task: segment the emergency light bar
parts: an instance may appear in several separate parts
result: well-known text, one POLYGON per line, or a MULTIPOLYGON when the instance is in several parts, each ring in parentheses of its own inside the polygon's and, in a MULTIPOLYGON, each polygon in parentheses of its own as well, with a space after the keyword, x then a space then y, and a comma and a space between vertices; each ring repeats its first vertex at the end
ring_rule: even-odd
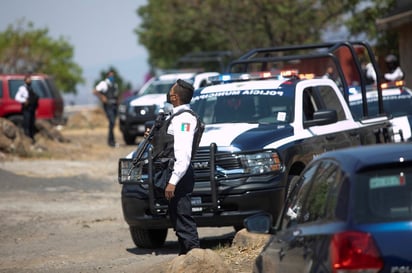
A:
MULTIPOLYGON (((381 90, 387 94, 390 90, 387 89, 390 89, 399 88, 403 87, 405 83, 403 80, 398 80, 400 81, 388 82, 383 83, 379 86, 381 86, 381 90)), ((361 91, 361 87, 359 86, 352 86, 350 87, 349 88, 349 94, 352 95, 356 94, 360 94, 361 91)), ((374 86, 367 86, 366 91, 376 91, 377 88, 376 85, 372 85, 374 86)), ((394 95, 395 94, 399 94, 399 91, 395 91, 394 95)))
POLYGON ((290 70, 286 70, 278 72, 265 71, 261 72, 239 73, 223 74, 216 76, 209 77, 209 80, 214 84, 234 82, 253 80, 272 79, 277 79, 279 80, 291 78, 293 77, 303 79, 312 79, 316 76, 313 74, 299 74, 297 69, 290 70))
POLYGON ((386 89, 396 87, 400 87, 404 86, 404 82, 403 80, 399 80, 399 81, 390 82, 382 83, 381 86, 382 89, 386 89))

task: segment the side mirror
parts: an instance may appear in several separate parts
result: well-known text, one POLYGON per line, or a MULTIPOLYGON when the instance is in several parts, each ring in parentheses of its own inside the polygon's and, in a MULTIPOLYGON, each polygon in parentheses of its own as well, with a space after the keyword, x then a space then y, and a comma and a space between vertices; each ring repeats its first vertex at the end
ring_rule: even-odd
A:
POLYGON ((313 115, 313 119, 304 121, 303 125, 305 129, 306 128, 313 126, 325 125, 337 122, 338 121, 337 117, 337 113, 336 110, 325 109, 327 110, 323 110, 315 111, 313 115))
POLYGON ((271 234, 274 232, 272 226, 273 222, 272 215, 268 213, 262 212, 264 213, 260 213, 247 217, 244 221, 244 225, 248 232, 264 234, 271 234))

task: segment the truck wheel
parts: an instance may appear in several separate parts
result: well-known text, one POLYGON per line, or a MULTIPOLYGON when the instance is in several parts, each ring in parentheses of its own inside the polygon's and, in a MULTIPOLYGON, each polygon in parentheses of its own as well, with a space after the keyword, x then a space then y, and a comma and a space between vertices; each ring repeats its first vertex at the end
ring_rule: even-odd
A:
POLYGON ((168 230, 169 229, 143 229, 138 227, 130 226, 130 231, 133 241, 137 247, 152 249, 158 248, 162 246, 165 242, 168 230))
POLYGON ((135 144, 135 140, 136 136, 128 134, 129 133, 123 133, 123 138, 126 144, 129 145, 133 145, 135 144))
POLYGON ((17 127, 21 127, 22 129, 23 125, 23 116, 21 115, 11 115, 13 116, 9 116, 7 119, 14 123, 17 127))

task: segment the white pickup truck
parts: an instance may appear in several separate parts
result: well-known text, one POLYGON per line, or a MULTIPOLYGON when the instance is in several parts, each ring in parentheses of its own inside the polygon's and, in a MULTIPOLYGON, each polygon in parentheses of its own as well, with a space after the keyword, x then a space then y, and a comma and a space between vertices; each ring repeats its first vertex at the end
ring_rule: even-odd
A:
POLYGON ((164 106, 166 101, 166 94, 178 78, 191 82, 195 88, 198 88, 207 85, 209 77, 219 75, 219 72, 200 72, 176 71, 172 73, 166 73, 162 75, 154 77, 144 84, 137 94, 124 100, 119 106, 119 126, 126 144, 130 145, 134 144, 137 136, 143 136, 145 129, 145 123, 154 120, 164 106))
MULTIPOLYGON (((346 147, 388 142, 392 141, 387 117, 379 116, 369 119, 354 120, 348 105, 347 101, 335 81, 329 79, 308 77, 294 73, 282 74, 264 71, 258 73, 243 71, 239 73, 223 75, 210 80, 216 84, 195 90, 192 102, 192 108, 201 118, 206 125, 197 155, 192 160, 195 171, 195 188, 192 195, 194 216, 199 227, 211 227, 232 226, 236 229, 243 228, 243 219, 259 212, 268 212, 276 219, 282 208, 286 195, 294 180, 312 159, 323 152, 346 147)), ((132 238, 137 247, 154 248, 162 246, 165 241, 170 224, 167 214, 167 206, 164 200, 154 198, 151 177, 144 168, 142 173, 135 173, 131 167, 133 152, 127 157, 119 160, 119 182, 122 186, 121 200, 124 217, 130 228, 132 238)))

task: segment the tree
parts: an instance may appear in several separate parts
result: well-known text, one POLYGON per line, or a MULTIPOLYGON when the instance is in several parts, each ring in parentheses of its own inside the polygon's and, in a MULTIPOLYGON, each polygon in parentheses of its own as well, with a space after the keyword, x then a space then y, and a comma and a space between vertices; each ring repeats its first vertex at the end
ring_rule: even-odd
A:
POLYGON ((31 21, 26 24, 23 18, 14 25, 9 25, 5 31, 0 33, 0 55, 1 73, 42 73, 50 75, 54 77, 57 87, 64 92, 70 93, 77 93, 76 85, 80 83, 84 83, 84 79, 82 76, 82 70, 80 66, 73 62, 73 58, 74 52, 73 48, 65 39, 61 37, 55 40, 48 36, 48 28, 36 29, 31 21))
POLYGON ((168 1, 158 0, 148 0, 148 4, 137 9, 137 13, 142 19, 142 24, 135 29, 139 42, 145 46, 149 53, 149 65, 160 68, 172 68, 178 58, 189 52, 226 50, 231 51, 238 55, 254 48, 301 44, 319 42, 324 29, 331 24, 341 22, 342 16, 355 7, 361 0, 248 0, 172 0, 168 1))
POLYGON ((379 56, 385 55, 389 52, 396 53, 398 52, 398 43, 397 32, 389 31, 379 31, 375 23, 377 19, 384 16, 395 7, 396 0, 376 0, 372 1, 362 1, 358 6, 350 11, 349 18, 344 22, 352 36, 363 35, 374 44, 376 50, 375 54, 379 56))

